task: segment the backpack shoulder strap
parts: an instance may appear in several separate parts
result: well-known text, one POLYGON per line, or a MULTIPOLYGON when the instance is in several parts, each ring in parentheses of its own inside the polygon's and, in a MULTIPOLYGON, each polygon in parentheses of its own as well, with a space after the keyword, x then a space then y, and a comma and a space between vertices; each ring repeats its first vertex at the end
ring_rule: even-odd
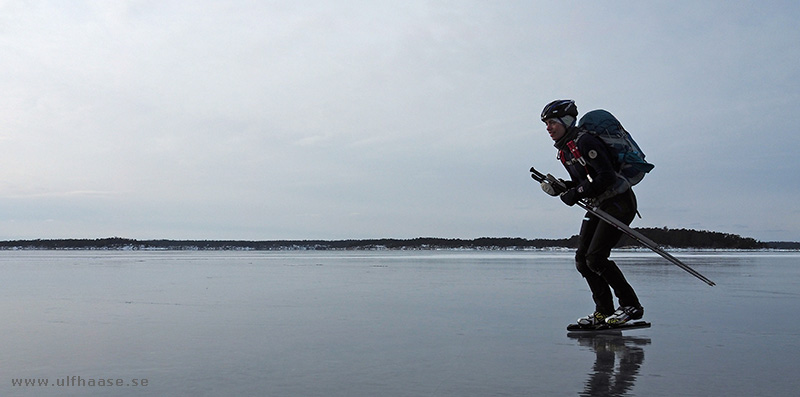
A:
POLYGON ((567 146, 574 159, 575 160, 580 164, 585 167, 586 167, 586 162, 584 158, 582 156, 574 140, 572 140, 567 142, 567 146))

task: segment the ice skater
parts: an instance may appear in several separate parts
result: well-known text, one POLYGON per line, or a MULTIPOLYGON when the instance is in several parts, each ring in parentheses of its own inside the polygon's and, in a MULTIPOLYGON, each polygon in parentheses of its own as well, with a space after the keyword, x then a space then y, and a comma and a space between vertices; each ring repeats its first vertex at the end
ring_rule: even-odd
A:
MULTIPOLYGON (((545 106, 541 114, 541 119, 546 125, 546 129, 558 150, 558 156, 572 180, 564 181, 566 192, 546 180, 541 183, 542 190, 553 196, 559 196, 565 204, 572 206, 582 199, 588 199, 601 209, 627 225, 631 223, 637 211, 636 198, 629 184, 617 173, 608 148, 600 139, 576 127, 578 111, 573 100, 556 100, 545 106)), ((644 310, 634 290, 616 264, 609 259, 611 251, 623 235, 621 231, 587 211, 579 232, 579 244, 575 257, 577 270, 586 280, 591 291, 595 306, 594 312, 577 320, 579 326, 588 328, 607 324, 613 326, 624 324, 630 320, 637 320, 643 318, 644 310), (619 299, 619 306, 615 311, 614 294, 619 299)))

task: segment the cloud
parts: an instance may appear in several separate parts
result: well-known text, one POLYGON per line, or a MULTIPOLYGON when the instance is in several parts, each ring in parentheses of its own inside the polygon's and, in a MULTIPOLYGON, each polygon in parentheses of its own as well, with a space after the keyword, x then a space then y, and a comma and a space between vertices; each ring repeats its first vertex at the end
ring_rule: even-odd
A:
POLYGON ((9 210, 2 238, 38 238, 117 235, 134 238, 343 238, 440 236, 471 238, 485 236, 560 237, 576 233, 581 215, 540 193, 525 171, 531 166, 562 174, 551 143, 537 117, 542 105, 560 96, 577 99, 580 111, 603 107, 614 112, 633 133, 657 168, 637 189, 643 225, 719 229, 763 239, 799 239, 793 153, 798 147, 793 107, 798 98, 797 41, 793 22, 799 11, 795 3, 646 3, 573 5, 475 2, 446 3, 298 2, 294 3, 210 2, 134 2, 63 4, 4 2, 0 14, 0 167, 0 200, 9 210))

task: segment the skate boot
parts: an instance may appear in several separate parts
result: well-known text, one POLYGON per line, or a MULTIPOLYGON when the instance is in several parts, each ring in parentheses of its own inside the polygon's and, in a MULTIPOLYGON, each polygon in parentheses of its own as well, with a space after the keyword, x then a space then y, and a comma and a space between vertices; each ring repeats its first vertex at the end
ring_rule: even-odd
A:
POLYGON ((599 312, 595 311, 595 312, 587 316, 579 318, 576 323, 582 328, 593 328, 606 323, 607 316, 599 312))
POLYGON ((625 323, 631 320, 637 320, 642 318, 644 313, 643 307, 638 306, 621 306, 610 316, 608 316, 605 320, 606 323, 612 326, 620 325, 625 323))

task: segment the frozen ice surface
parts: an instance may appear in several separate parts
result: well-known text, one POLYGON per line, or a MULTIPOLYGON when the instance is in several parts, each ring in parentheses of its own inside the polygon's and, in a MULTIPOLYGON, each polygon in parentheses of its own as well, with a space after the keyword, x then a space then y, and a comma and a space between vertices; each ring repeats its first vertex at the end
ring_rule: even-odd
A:
POLYGON ((657 256, 649 253, 615 253, 614 257, 639 295, 653 328, 627 331, 624 336, 569 337, 564 326, 593 309, 587 287, 574 269, 571 253, 435 251, 393 252, 186 252, 0 251, 0 354, 0 396, 145 395, 198 396, 566 396, 621 395, 656 396, 719 396, 794 395, 800 386, 797 374, 800 369, 800 253, 676 253, 679 257, 718 284, 710 287, 657 256), (49 383, 24 386, 25 380, 49 383))

